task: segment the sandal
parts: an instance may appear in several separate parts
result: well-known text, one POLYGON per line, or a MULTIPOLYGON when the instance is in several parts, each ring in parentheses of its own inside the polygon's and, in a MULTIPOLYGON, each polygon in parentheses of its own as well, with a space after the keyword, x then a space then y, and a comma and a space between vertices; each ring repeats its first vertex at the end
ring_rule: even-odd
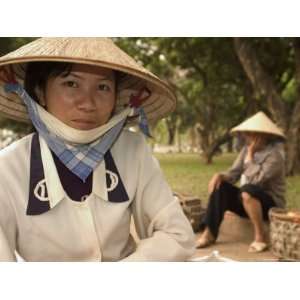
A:
POLYGON ((213 239, 206 238, 200 237, 196 242, 196 248, 204 248, 209 246, 213 244, 214 242, 215 244, 215 240, 213 239))
POLYGON ((266 243, 262 242, 257 242, 255 241, 251 243, 249 247, 248 252, 253 253, 257 253, 265 251, 268 247, 268 245, 266 243))

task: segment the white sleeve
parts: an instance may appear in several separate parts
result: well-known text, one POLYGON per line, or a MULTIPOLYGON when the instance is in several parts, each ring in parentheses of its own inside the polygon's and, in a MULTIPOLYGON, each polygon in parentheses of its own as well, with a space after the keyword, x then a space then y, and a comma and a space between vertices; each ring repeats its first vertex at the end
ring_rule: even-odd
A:
POLYGON ((0 261, 16 261, 15 251, 16 239, 16 225, 15 216, 12 207, 9 202, 9 198, 8 187, 5 183, 2 177, 0 188, 0 261))
POLYGON ((195 237, 191 226, 184 214, 182 209, 177 199, 174 199, 173 194, 163 175, 158 162, 152 155, 150 148, 146 143, 143 137, 137 151, 136 159, 140 160, 139 180, 135 198, 132 205, 136 230, 141 240, 138 244, 135 252, 122 261, 184 261, 194 254, 195 248, 195 237))
POLYGON ((0 262, 7 262, 16 261, 16 258, 14 252, 11 248, 8 241, 3 229, 2 228, 0 225, 0 262))

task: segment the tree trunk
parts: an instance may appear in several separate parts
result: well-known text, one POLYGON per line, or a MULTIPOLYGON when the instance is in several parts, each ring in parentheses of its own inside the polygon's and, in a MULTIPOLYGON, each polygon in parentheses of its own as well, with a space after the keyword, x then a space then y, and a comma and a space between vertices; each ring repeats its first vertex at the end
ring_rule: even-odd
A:
POLYGON ((227 151, 228 153, 232 153, 233 151, 233 139, 231 138, 230 137, 227 143, 227 151))
POLYGON ((201 155, 206 163, 208 164, 212 163, 212 155, 209 159, 209 131, 205 129, 207 128, 201 128, 200 126, 196 126, 196 131, 199 137, 200 144, 201 150, 202 150, 201 155))
POLYGON ((191 152, 195 152, 193 151, 198 148, 197 137, 197 133, 195 127, 196 126, 191 126, 193 127, 189 128, 189 132, 190 142, 191 152))
POLYGON ((173 145, 175 141, 176 131, 177 128, 176 123, 176 119, 175 122, 172 118, 171 120, 166 119, 166 122, 168 134, 168 144, 169 146, 173 145))
POLYGON ((181 153, 182 153, 182 144, 181 135, 178 129, 176 132, 177 140, 177 144, 178 152, 181 153))
POLYGON ((263 97, 266 97, 269 110, 273 118, 280 127, 282 128, 286 135, 287 140, 286 147, 286 170, 288 175, 293 174, 299 170, 296 169, 298 164, 296 162, 299 155, 299 148, 298 146, 300 126, 300 46, 299 39, 296 39, 294 44, 296 69, 296 79, 298 86, 298 99, 292 111, 289 112, 269 74, 267 74, 258 60, 255 52, 251 47, 247 39, 239 38, 234 38, 234 43, 235 49, 244 70, 252 84, 256 92, 263 97))
POLYGON ((204 157, 205 157, 205 163, 208 165, 212 164, 213 160, 213 154, 211 153, 206 153, 204 157))
POLYGON ((270 76, 265 71, 258 60, 255 52, 248 43, 247 39, 239 38, 234 38, 234 44, 236 52, 243 68, 245 72, 252 84, 256 92, 262 96, 266 98, 268 105, 270 111, 272 115, 278 123, 278 125, 286 131, 288 127, 287 125, 286 110, 285 106, 278 91, 277 90, 270 76))
POLYGON ((173 145, 175 140, 176 128, 172 127, 168 127, 168 144, 169 146, 173 145))
MULTIPOLYGON (((293 175, 300 172, 299 163, 299 155, 300 151, 299 146, 299 125, 297 119, 299 119, 300 118, 293 113, 293 115, 291 118, 291 124, 289 129, 286 134, 287 143, 286 144, 286 166, 287 174, 289 175, 293 175), (295 126, 292 125, 295 124, 295 126)), ((299 114, 300 116, 300 111, 299 114)))
POLYGON ((219 151, 221 146, 227 142, 230 138, 230 136, 229 131, 225 132, 222 136, 214 137, 214 139, 210 136, 209 132, 206 128, 200 129, 202 128, 197 127, 197 132, 199 136, 199 140, 201 141, 202 156, 207 164, 209 164, 213 163, 213 158, 215 154, 219 151))
POLYGON ((289 121, 290 119, 289 127, 287 133, 287 141, 288 141, 286 149, 287 151, 287 168, 288 174, 292 175, 300 172, 299 159, 300 150, 299 148, 300 140, 299 136, 300 130, 300 38, 295 38, 293 43, 294 47, 295 55, 295 77, 297 85, 297 100, 298 100, 295 104, 293 111, 289 115, 289 121))

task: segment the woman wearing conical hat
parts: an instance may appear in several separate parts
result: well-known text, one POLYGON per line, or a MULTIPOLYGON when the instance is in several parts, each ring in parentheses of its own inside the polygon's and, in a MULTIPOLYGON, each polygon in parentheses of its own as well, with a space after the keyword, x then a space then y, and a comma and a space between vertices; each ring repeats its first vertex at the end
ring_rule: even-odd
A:
POLYGON ((253 241, 249 247, 249 252, 259 252, 264 251, 267 247, 266 237, 263 228, 263 221, 268 219, 268 212, 270 208, 275 206, 284 207, 285 203, 284 195, 285 191, 285 173, 284 150, 283 144, 284 138, 284 134, 263 112, 259 112, 236 127, 232 129, 232 133, 240 133, 244 138, 246 143, 240 152, 232 167, 227 172, 215 174, 210 181, 208 186, 210 197, 204 223, 205 228, 197 242, 197 247, 200 248, 206 247, 214 243, 217 239, 219 231, 219 227, 223 219, 224 213, 228 210, 234 212, 242 217, 249 218, 254 228, 254 234, 253 241), (233 186, 240 179, 240 187, 233 186))
POLYGON ((0 152, 1 175, 0 206, 0 261, 16 260, 15 251, 26 261, 173 261, 185 260, 194 252, 194 237, 191 227, 165 181, 157 161, 153 158, 142 134, 132 132, 125 128, 131 124, 138 124, 144 134, 149 135, 148 121, 155 121, 174 109, 176 97, 166 84, 151 73, 140 66, 109 39, 103 38, 42 38, 24 46, 0 59, 0 112, 10 118, 24 122, 32 122, 36 132, 21 139, 0 152), (130 233, 131 216, 133 216, 140 241, 137 245, 130 233))

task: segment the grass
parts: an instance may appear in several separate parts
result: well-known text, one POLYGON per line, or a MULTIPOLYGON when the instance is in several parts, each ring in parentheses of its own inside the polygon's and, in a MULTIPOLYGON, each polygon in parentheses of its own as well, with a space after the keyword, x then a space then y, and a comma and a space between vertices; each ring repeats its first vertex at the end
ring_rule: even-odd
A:
MULTIPOLYGON (((184 153, 180 154, 155 154, 159 161, 168 182, 174 191, 178 191, 182 193, 198 196, 205 204, 208 198, 207 188, 209 180, 215 172, 223 171, 229 168, 236 156, 236 154, 225 154, 215 157, 213 165, 205 165, 198 154, 188 154, 184 153)), ((288 208, 295 208, 300 209, 300 176, 287 177, 287 189, 286 196, 288 208)))

